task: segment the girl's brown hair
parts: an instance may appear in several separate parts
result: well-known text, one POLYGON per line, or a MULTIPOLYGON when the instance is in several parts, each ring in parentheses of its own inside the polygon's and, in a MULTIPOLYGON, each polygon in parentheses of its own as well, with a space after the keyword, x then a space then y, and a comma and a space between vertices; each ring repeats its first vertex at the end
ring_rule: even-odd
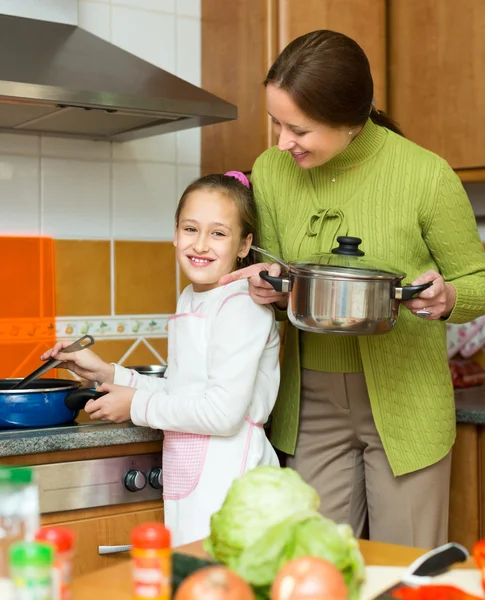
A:
MULTIPOLYGON (((253 244, 258 245, 258 218, 256 204, 251 186, 248 188, 236 178, 221 174, 209 174, 198 179, 189 185, 183 193, 178 204, 175 215, 175 223, 178 228, 180 215, 190 194, 196 191, 202 190, 219 192, 223 194, 234 202, 238 210, 242 232, 241 233, 241 241, 246 238, 249 234, 253 235, 253 244)), ((248 255, 237 263, 237 268, 242 268, 255 262, 251 250, 248 255)))
POLYGON ((369 117, 378 125, 385 127, 398 134, 403 135, 397 124, 382 111, 378 111, 373 104, 374 87, 368 59, 361 47, 352 39, 343 34, 328 30, 319 30, 297 37, 281 53, 270 68, 264 83, 266 87, 270 83, 287 92, 304 114, 316 121, 332 126, 359 126, 364 124, 369 117))

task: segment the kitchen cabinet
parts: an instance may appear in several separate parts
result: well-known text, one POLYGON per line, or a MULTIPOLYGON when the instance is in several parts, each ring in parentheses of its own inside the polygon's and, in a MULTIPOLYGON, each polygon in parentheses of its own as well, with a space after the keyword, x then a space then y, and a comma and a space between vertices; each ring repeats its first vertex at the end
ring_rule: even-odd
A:
POLYGON ((45 515, 42 518, 42 526, 65 526, 70 528, 76 536, 73 575, 77 577, 107 567, 112 566, 130 558, 130 552, 122 552, 103 555, 99 555, 98 550, 99 545, 129 545, 131 530, 139 524, 152 521, 159 522, 163 521, 163 510, 161 502, 146 502, 128 505, 98 508, 45 515))
POLYGON ((229 11, 225 0, 202 0, 202 87, 238 106, 238 120, 205 127, 201 130, 202 174, 232 170, 249 171, 258 155, 275 143, 266 108, 263 82, 269 67, 281 49, 298 36, 317 29, 331 29, 343 32, 357 40, 368 54, 375 82, 377 104, 381 109, 386 109, 386 0, 368 0, 364 9, 361 0, 309 0, 303 5, 297 0, 233 0, 229 11))
MULTIPOLYGON (((39 482, 41 511, 41 526, 60 525, 69 527, 76 535, 75 548, 74 577, 112 565, 130 557, 128 552, 103 555, 98 555, 98 545, 130 545, 130 532, 137 525, 144 522, 163 520, 163 510, 162 491, 147 485, 143 490, 132 492, 126 491, 123 481, 128 469, 138 468, 154 456, 157 464, 161 464, 161 441, 151 441, 85 448, 73 450, 45 451, 33 454, 0 457, 0 465, 33 466, 39 482), (52 468, 58 473, 67 468, 70 472, 63 475, 61 482, 52 479, 52 468), (77 474, 80 464, 89 468, 73 480, 72 473, 77 474), (75 509, 64 509, 73 500, 83 507, 75 509), (53 500, 64 508, 46 509, 53 500), (115 469, 111 461, 122 462, 121 471, 115 469), (52 487, 59 483, 60 487, 52 487)), ((109 432, 100 429, 98 435, 105 436, 108 444, 109 432)), ((115 430, 120 438, 122 432, 115 430)), ((141 433, 136 430, 133 435, 141 433)))
POLYGON ((408 138, 445 158, 454 169, 474 169, 482 167, 482 171, 463 173, 467 181, 485 179, 485 138, 482 133, 485 126, 485 80, 482 60, 485 55, 485 2, 481 0, 439 0, 389 0, 389 113, 399 124, 408 138))
POLYGON ((376 104, 381 110, 386 110, 386 0, 368 0, 364 3, 360 0, 308 0, 303 4, 298 0, 280 0, 278 15, 278 51, 282 50, 289 42, 301 35, 319 29, 329 29, 343 33, 354 39, 364 50, 370 62, 374 83, 376 104))
POLYGON ((449 540, 463 544, 470 551, 476 541, 480 539, 485 539, 485 385, 455 390, 455 401, 457 412, 457 438, 452 450, 452 463, 449 518, 449 540))

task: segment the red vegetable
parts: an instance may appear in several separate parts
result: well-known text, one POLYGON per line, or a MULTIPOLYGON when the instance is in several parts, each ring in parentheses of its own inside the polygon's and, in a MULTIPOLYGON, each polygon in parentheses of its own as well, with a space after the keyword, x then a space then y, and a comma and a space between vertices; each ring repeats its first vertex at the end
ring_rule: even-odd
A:
POLYGON ((271 600, 348 600, 348 590, 341 572, 331 563, 321 558, 315 557, 302 557, 290 561, 281 568, 271 588, 271 600))
POLYGON ((225 567, 221 566, 209 566, 197 570, 184 580, 178 589, 174 600, 254 600, 254 594, 249 584, 236 574, 225 567))
POLYGON ((473 556, 476 564, 481 573, 482 586, 485 591, 485 540, 480 540, 474 544, 472 551, 473 556))
POLYGON ((453 586, 447 585, 425 585, 417 588, 405 587, 400 588, 392 593, 392 597, 404 600, 481 600, 479 597, 471 595, 453 586))

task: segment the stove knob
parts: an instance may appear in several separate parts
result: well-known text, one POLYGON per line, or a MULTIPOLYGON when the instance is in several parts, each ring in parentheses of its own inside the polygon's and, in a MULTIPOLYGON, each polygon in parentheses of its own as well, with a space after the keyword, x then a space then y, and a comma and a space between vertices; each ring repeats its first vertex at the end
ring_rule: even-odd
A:
POLYGON ((148 479, 149 483, 153 488, 158 489, 163 489, 163 472, 162 468, 158 467, 152 469, 149 474, 148 479))
POLYGON ((124 480, 124 484, 126 488, 130 491, 135 492, 143 490, 146 486, 147 482, 147 478, 143 472, 136 469, 132 469, 126 473, 124 480))

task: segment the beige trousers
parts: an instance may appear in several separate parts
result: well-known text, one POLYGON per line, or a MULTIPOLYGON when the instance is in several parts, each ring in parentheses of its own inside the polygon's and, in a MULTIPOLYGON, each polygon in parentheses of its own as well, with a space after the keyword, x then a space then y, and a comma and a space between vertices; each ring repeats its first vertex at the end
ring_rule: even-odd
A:
POLYGON ((288 457, 286 465, 293 468, 319 493, 321 500, 320 513, 340 523, 350 523, 357 537, 361 537, 366 525, 371 540, 425 548, 431 548, 447 542, 451 453, 434 465, 406 475, 394 477, 375 426, 363 373, 335 374, 303 369, 299 436, 294 457, 288 457))

